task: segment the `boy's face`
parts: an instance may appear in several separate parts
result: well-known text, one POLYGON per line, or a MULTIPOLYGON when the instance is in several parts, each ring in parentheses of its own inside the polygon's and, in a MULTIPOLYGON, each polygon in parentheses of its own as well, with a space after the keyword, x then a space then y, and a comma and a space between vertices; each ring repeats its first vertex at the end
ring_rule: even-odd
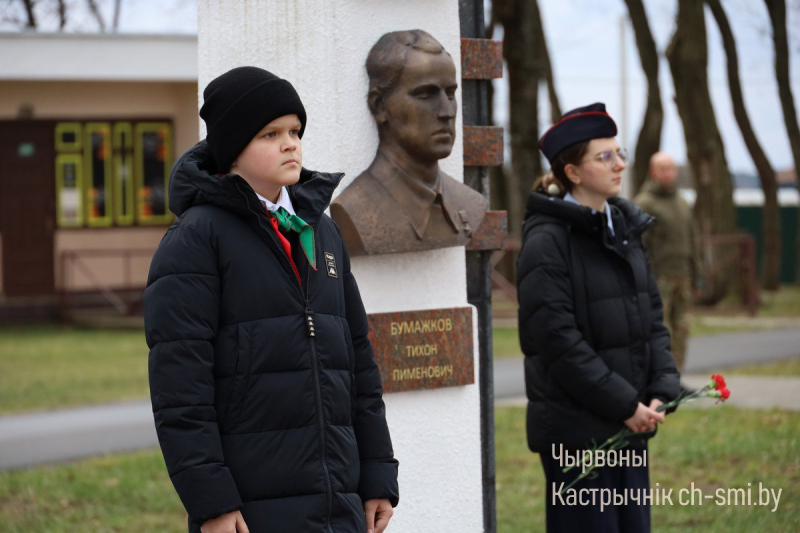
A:
POLYGON ((296 183, 299 179, 302 165, 302 148, 299 134, 302 125, 296 113, 280 117, 267 124, 248 144, 234 162, 229 172, 239 175, 246 180, 257 193, 273 202, 277 201, 282 187, 296 183))

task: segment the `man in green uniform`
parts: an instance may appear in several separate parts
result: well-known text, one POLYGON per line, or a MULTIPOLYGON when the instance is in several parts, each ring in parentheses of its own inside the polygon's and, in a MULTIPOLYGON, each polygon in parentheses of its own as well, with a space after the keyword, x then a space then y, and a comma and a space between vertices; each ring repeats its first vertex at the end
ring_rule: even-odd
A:
POLYGON ((634 200, 644 211, 656 218, 654 226, 642 236, 647 249, 652 268, 658 284, 664 308, 664 321, 670 330, 672 338, 672 351, 679 372, 683 373, 689 330, 688 314, 691 306, 693 282, 699 280, 699 264, 695 243, 696 237, 691 208, 679 193, 676 186, 677 166, 667 153, 659 152, 652 156, 649 167, 649 179, 634 200))

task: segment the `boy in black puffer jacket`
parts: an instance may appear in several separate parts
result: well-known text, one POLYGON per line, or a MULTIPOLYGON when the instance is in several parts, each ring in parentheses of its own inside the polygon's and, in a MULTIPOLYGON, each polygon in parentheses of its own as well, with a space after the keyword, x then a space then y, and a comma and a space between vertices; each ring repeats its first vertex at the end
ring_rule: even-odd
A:
POLYGON ((179 217, 165 235, 153 259, 144 298, 151 395, 156 427, 169 474, 189 516, 190 533, 278 532, 377 533, 384 531, 398 499, 397 467, 386 422, 380 377, 367 336, 367 319, 338 228, 324 212, 342 175, 303 170, 301 140, 306 124, 306 112, 292 84, 256 67, 240 67, 224 74, 207 85, 200 114, 207 124, 208 137, 184 154, 173 167, 170 183, 170 209, 179 217))

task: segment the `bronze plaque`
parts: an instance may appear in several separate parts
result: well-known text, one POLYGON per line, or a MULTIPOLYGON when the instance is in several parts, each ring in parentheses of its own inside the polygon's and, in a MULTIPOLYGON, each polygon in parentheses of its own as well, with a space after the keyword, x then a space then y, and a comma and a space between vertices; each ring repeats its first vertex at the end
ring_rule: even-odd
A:
POLYGON ((384 392, 396 392, 466 385, 474 383, 474 355, 471 307, 374 314, 368 315, 370 330, 369 336, 381 374, 384 392))

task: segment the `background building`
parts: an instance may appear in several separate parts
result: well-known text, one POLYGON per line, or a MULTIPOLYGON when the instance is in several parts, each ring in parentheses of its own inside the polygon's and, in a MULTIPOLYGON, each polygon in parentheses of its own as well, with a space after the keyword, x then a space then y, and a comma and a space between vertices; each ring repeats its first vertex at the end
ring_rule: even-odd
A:
POLYGON ((110 303, 123 304, 115 294, 128 288, 133 295, 144 287, 150 259, 173 215, 168 210, 167 181, 174 158, 198 140, 197 89, 197 45, 195 36, 159 35, 0 33, 0 194, 0 317, 55 314, 61 288, 73 297, 95 294, 110 303))

